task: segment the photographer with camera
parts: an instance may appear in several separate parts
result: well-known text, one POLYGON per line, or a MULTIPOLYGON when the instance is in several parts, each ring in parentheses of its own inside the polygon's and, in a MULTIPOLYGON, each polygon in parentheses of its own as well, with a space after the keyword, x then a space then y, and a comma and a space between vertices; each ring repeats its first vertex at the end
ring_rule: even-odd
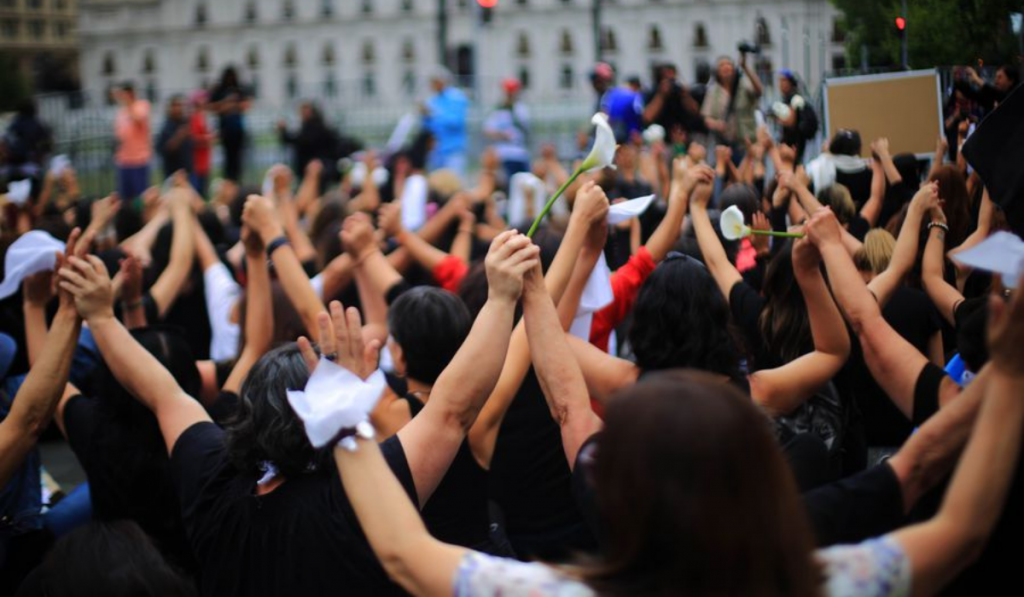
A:
POLYGON ((814 138, 818 131, 819 125, 817 115, 814 109, 806 99, 798 93, 799 85, 796 75, 791 70, 785 69, 779 73, 779 89, 781 96, 781 100, 774 103, 772 107, 772 114, 781 125, 781 135, 780 142, 795 148, 797 163, 801 163, 807 141, 814 138))
POLYGON ((670 63, 663 63, 656 68, 656 83, 645 95, 643 117, 645 125, 658 124, 666 131, 673 131, 680 127, 688 135, 707 131, 703 119, 700 115, 700 105, 688 87, 679 81, 676 66, 670 63))
POLYGON ((760 50, 743 41, 739 46, 740 54, 740 69, 738 73, 734 62, 728 57, 722 56, 718 61, 713 83, 707 91, 701 111, 707 128, 712 134, 712 145, 726 145, 732 148, 733 159, 738 162, 742 159, 745 147, 745 140, 753 142, 756 138, 757 124, 755 114, 759 100, 763 92, 763 85, 755 71, 748 64, 747 55, 760 50))

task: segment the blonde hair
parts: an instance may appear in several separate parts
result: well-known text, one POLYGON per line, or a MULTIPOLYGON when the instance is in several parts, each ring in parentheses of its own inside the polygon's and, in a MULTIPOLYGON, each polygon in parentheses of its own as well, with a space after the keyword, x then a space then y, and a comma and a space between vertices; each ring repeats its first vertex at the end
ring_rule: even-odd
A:
POLYGON ((856 213, 856 208, 849 189, 844 185, 837 183, 821 189, 817 194, 818 201, 823 205, 831 208, 839 222, 844 225, 848 224, 853 220, 856 213))
POLYGON ((877 228, 869 231, 865 237, 862 247, 856 251, 853 257, 854 262, 858 270, 871 273, 877 275, 883 272, 889 265, 895 247, 896 241, 892 234, 884 229, 877 228))

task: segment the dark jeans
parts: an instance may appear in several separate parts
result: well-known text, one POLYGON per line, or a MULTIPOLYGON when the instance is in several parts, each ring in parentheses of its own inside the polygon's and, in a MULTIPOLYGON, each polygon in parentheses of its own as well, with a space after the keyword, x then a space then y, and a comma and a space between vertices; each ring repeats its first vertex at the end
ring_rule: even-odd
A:
POLYGON ((242 159, 245 133, 241 128, 236 129, 230 128, 221 130, 221 141, 224 152, 224 178, 237 182, 241 182, 242 170, 242 159))
POLYGON ((142 195, 142 194, 149 185, 150 173, 150 168, 148 164, 137 166, 117 166, 117 189, 120 196, 123 201, 130 201, 142 195))

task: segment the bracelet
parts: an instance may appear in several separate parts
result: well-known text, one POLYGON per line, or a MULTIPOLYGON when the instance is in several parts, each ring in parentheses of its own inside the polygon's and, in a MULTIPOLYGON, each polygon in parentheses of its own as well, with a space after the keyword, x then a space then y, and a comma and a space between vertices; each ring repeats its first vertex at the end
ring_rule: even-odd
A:
POLYGON ((287 237, 283 235, 276 238, 267 244, 266 250, 266 254, 268 258, 272 256, 275 251, 285 245, 290 245, 290 242, 287 237))
POLYGON ((367 421, 363 421, 352 427, 346 427, 339 430, 329 443, 328 445, 335 445, 350 452, 354 452, 358 449, 355 440, 356 437, 366 440, 373 440, 375 437, 375 430, 371 424, 367 421))
POLYGON ((475 231, 471 228, 464 228, 460 227, 457 232, 460 233, 467 233, 471 234, 475 231))
POLYGON ((949 228, 947 224, 943 222, 939 221, 932 221, 926 226, 929 231, 933 228, 939 228, 943 230, 948 234, 949 232, 949 228))
POLYGON ((122 302, 122 310, 127 312, 128 311, 132 311, 142 306, 143 302, 141 298, 137 300, 130 303, 122 302))

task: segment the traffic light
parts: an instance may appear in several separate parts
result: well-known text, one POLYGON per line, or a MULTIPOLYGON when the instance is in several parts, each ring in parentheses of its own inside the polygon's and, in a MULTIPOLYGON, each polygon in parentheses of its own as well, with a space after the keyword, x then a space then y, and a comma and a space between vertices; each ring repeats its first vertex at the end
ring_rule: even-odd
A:
POLYGON ((498 5, 498 0, 476 0, 479 8, 479 17, 481 25, 490 25, 493 19, 493 9, 498 5))
POLYGON ((905 35, 907 22, 905 18, 901 16, 897 16, 895 19, 895 25, 897 33, 901 37, 905 35))
POLYGON ((907 19, 901 15, 895 17, 894 21, 896 34, 900 42, 901 65, 904 70, 909 69, 907 31, 907 19))

